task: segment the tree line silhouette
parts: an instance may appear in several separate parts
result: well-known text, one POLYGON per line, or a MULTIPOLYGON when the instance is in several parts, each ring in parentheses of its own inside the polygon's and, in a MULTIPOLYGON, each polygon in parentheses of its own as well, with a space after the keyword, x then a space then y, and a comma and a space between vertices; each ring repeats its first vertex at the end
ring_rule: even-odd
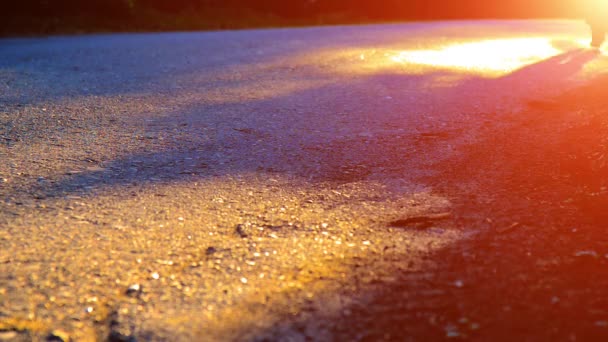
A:
POLYGON ((473 18, 514 18, 569 17, 577 16, 580 10, 576 0, 510 0, 506 1, 476 0, 321 0, 17 0, 5 0, 0 5, 0 33, 40 33, 104 31, 141 31, 215 29, 296 25, 340 24, 417 20, 473 18))

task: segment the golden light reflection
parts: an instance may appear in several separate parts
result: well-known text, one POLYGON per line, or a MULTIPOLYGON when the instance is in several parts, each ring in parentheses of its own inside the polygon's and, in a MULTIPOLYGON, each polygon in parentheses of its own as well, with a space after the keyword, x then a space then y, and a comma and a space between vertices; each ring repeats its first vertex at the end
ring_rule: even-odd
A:
POLYGON ((552 38, 518 38, 487 40, 449 45, 433 49, 403 51, 390 58, 395 62, 405 64, 412 64, 440 68, 453 69, 484 74, 489 74, 498 76, 510 73, 525 66, 532 64, 557 55, 564 52, 552 45, 552 38))

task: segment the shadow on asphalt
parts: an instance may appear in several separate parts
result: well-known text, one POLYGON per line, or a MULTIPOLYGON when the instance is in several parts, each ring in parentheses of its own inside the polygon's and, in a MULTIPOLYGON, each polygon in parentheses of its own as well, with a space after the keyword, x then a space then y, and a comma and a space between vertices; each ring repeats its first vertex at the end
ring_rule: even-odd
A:
POLYGON ((344 309, 332 318, 304 311, 299 317, 286 317, 270 330, 248 338, 252 340, 315 338, 313 326, 335 340, 370 341, 406 341, 460 339, 483 341, 543 340, 598 341, 608 339, 608 301, 605 296, 608 285, 608 239, 605 230, 608 220, 605 209, 608 205, 608 168, 597 163, 608 151, 608 120, 606 116, 608 77, 602 76, 586 85, 554 98, 532 103, 520 114, 506 119, 481 135, 479 142, 464 147, 465 154, 438 164, 441 173, 426 180, 452 200, 459 219, 455 226, 479 228, 478 234, 457 244, 448 246, 427 257, 428 267, 418 271, 399 274, 396 281, 384 284, 373 292, 361 294, 361 301, 344 309), (464 192, 461 184, 478 184, 464 192))
POLYGON ((333 84, 290 94, 279 98, 225 105, 194 106, 187 114, 180 112, 147 123, 145 141, 150 141, 151 149, 159 142, 158 135, 164 131, 181 130, 189 140, 177 140, 154 152, 137 153, 120 160, 106 162, 103 169, 69 175, 54 184, 38 186, 33 191, 48 197, 64 196, 94 188, 112 188, 135 183, 141 184, 197 181, 205 178, 253 172, 284 173, 313 181, 345 183, 358 181, 377 174, 390 177, 400 177, 411 172, 411 165, 425 165, 428 170, 436 162, 451 155, 446 146, 463 134, 462 129, 473 132, 495 120, 501 120, 493 113, 487 113, 486 118, 469 117, 464 113, 449 113, 446 121, 444 112, 465 106, 458 102, 463 92, 476 91, 484 89, 498 93, 516 90, 526 93, 526 85, 541 78, 546 82, 556 84, 566 81, 598 55, 594 50, 574 50, 530 66, 498 79, 471 78, 454 87, 437 89, 419 100, 447 104, 440 105, 415 127, 401 119, 410 99, 394 99, 389 105, 384 98, 372 99, 364 97, 367 89, 381 85, 389 89, 398 89, 405 84, 423 85, 428 77, 440 77, 446 74, 441 72, 433 76, 379 74, 358 79, 348 84, 333 84), (220 111, 229 115, 212 136, 203 133, 208 126, 206 118, 218 115, 220 111), (348 99, 345 103, 334 98, 336 93, 348 99), (460 127, 452 128, 449 120, 455 119, 460 127), (440 158, 434 161, 426 159, 431 153, 440 158), (370 101, 377 112, 369 113, 370 101))

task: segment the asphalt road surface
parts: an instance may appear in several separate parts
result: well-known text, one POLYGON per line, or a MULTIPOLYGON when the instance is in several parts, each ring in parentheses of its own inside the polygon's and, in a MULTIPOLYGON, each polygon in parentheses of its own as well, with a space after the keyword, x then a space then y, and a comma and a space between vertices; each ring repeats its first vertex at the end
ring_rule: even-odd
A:
POLYGON ((608 240, 604 237, 606 184, 603 174, 606 83, 600 76, 608 61, 601 51, 587 49, 589 33, 583 21, 455 21, 431 23, 196 33, 98 35, 0 40, 0 341, 54 340, 165 341, 257 340, 416 341, 441 340, 606 340, 608 336, 608 240))

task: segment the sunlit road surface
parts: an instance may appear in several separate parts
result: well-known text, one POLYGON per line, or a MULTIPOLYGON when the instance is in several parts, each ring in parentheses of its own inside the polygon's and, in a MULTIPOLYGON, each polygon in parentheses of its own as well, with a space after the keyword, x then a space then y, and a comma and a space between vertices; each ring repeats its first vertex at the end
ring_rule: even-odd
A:
MULTIPOLYGON (((201 33, 114 35, 0 40, 0 337, 18 340, 57 338, 130 340, 217 340, 273 338, 332 340, 331 322, 347 320, 352 308, 365 306, 381 286, 399 281, 400 275, 434 269, 434 260, 423 257, 473 236, 481 228, 450 219, 437 221, 424 229, 390 227, 392 222, 415 216, 443 213, 458 217, 451 207, 452 199, 427 180, 437 175, 435 165, 458 154, 460 145, 473 143, 487 114, 516 114, 527 101, 554 95, 586 82, 607 66, 603 53, 586 49, 590 38, 583 21, 481 21, 201 33)), ((437 332, 453 338, 455 333, 438 326, 437 332)))

